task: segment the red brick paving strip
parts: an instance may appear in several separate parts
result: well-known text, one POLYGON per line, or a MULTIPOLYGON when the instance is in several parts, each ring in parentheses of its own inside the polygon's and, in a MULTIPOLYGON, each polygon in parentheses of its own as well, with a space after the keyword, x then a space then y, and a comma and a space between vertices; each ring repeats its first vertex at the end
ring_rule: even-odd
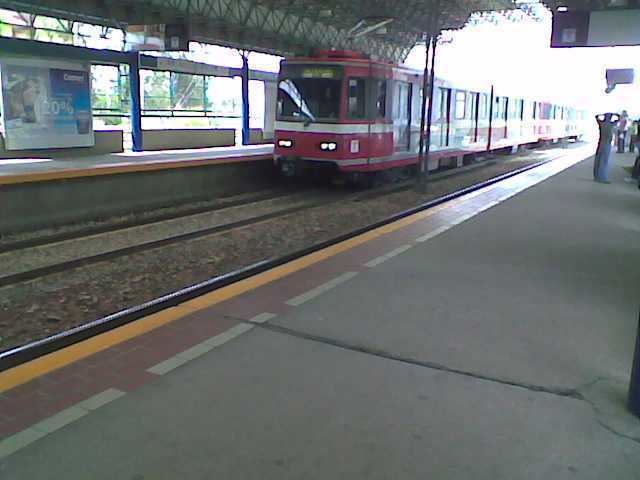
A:
POLYGON ((214 319, 202 312, 196 312, 179 320, 100 352, 0 394, 0 440, 16 433, 54 414, 109 388, 115 388, 125 391, 131 391, 154 380, 157 376, 146 371, 150 367, 189 348, 195 344, 219 334, 240 323, 225 317, 214 319))

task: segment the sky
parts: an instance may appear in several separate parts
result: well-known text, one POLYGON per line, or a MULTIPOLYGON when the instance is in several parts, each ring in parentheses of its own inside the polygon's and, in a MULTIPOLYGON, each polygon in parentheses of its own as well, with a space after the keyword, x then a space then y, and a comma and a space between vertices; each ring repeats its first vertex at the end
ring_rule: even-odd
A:
MULTIPOLYGON (((436 62, 436 75, 443 78, 484 86, 493 84, 496 89, 515 95, 538 98, 583 108, 595 112, 628 110, 633 116, 640 116, 640 47, 579 48, 561 49, 550 49, 551 13, 545 12, 539 22, 530 17, 520 22, 503 21, 499 25, 488 23, 470 26, 458 31, 445 32, 438 47, 436 62), (607 68, 636 68, 636 84, 619 86, 610 94, 603 93, 606 87, 605 74, 607 68)), ((405 63, 413 68, 424 69, 424 46, 417 46, 411 52, 405 63)))

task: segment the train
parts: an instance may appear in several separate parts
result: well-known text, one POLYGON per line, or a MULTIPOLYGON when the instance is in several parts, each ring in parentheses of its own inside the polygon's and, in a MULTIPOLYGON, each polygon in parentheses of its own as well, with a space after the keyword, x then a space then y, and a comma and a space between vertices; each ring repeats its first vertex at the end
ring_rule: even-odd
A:
MULTIPOLYGON (((274 162, 284 176, 300 176, 312 171, 329 171, 345 175, 352 180, 370 179, 379 172, 405 167, 414 168, 418 161, 423 88, 423 73, 405 67, 373 60, 357 52, 349 51, 321 51, 311 56, 290 58, 282 61, 279 77, 274 142, 274 162)), ((580 139, 586 132, 586 112, 570 106, 499 93, 495 88, 471 88, 437 77, 434 82, 430 147, 428 170, 460 166, 468 158, 479 153, 505 149, 517 150, 518 146, 569 139, 580 139)))

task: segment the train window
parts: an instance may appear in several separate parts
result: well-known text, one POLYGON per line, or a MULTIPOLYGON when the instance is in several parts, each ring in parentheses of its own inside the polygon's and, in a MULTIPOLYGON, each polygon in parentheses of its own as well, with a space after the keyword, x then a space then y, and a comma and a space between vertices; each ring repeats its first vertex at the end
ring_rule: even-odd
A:
POLYGON ((396 97, 394 101, 394 119, 408 119, 410 111, 410 85, 405 82, 397 82, 395 92, 396 97))
POLYGON ((488 101, 488 95, 483 93, 480 97, 479 108, 479 118, 483 119, 487 119, 488 115, 488 111, 487 107, 488 101))
POLYGON ((511 119, 515 118, 516 114, 516 100, 514 99, 506 98, 507 108, 507 113, 506 117, 507 119, 511 119))
POLYGON ((466 104, 467 96, 466 92, 462 91, 457 91, 455 98, 455 118, 459 120, 465 119, 466 115, 466 104))
POLYGON ((495 97, 494 103, 493 113, 493 117, 494 119, 498 119, 502 117, 501 112, 501 108, 502 104, 501 99, 500 97, 495 97))
POLYGON ((444 88, 440 88, 440 118, 444 121, 448 121, 448 99, 449 89, 444 88))
POLYGON ((387 80, 378 80, 375 82, 376 88, 375 87, 376 99, 376 113, 377 117, 382 118, 386 117, 386 112, 387 84, 387 80))
POLYGON ((469 115, 466 117, 475 121, 478 115, 478 111, 479 93, 474 92, 469 94, 469 106, 468 111, 469 109, 469 115))
POLYGON ((314 121, 318 118, 337 119, 339 115, 342 80, 330 79, 302 78, 283 79, 279 82, 277 118, 290 118, 314 121))
POLYGON ((348 117, 354 119, 364 119, 366 116, 366 84, 364 78, 349 78, 348 83, 348 117))
POLYGON ((519 99, 521 100, 518 100, 519 106, 519 118, 522 122, 524 120, 525 114, 525 104, 523 99, 519 99))

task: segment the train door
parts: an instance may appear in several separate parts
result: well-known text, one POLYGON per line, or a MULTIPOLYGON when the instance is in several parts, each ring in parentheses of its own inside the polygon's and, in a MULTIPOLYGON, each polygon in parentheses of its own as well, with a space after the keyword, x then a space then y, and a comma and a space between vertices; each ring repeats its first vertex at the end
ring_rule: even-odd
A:
POLYGON ((479 138, 479 129, 480 107, 480 99, 481 93, 473 93, 473 112, 472 110, 473 116, 472 115, 473 123, 473 143, 477 143, 479 138))
POLYGON ((440 135, 438 145, 442 147, 445 147, 449 145, 451 109, 451 89, 447 88, 440 88, 440 104, 439 119, 438 121, 440 129, 440 135))
MULTIPOLYGON (((350 77, 347 81, 347 118, 349 122, 355 122, 365 125, 368 123, 367 100, 368 82, 366 78, 362 77, 350 77)), ((369 156, 370 148, 370 136, 369 132, 362 132, 350 138, 347 149, 350 155, 363 156, 369 156)))
POLYGON ((486 93, 479 93, 477 129, 477 141, 487 145, 489 140, 490 119, 489 117, 491 101, 490 96, 486 93))
POLYGON ((453 111, 451 116, 452 123, 450 145, 458 147, 464 144, 466 135, 467 119, 468 112, 467 111, 467 92, 461 90, 457 90, 454 97, 456 101, 452 101, 452 107, 453 111))
POLYGON ((394 100, 393 104, 394 108, 393 125, 394 147, 396 151, 407 151, 410 146, 411 109, 411 85, 406 82, 397 81, 395 85, 394 100))
POLYGON ((511 112, 513 101, 508 97, 504 97, 504 125, 503 138, 508 140, 509 136, 509 125, 511 117, 511 112))
POLYGON ((394 150, 394 139, 392 109, 392 82, 385 79, 377 78, 372 78, 370 91, 369 108, 370 114, 369 121, 371 122, 370 127, 369 142, 370 148, 369 153, 372 158, 390 156, 394 150))
POLYGON ((518 122, 520 126, 519 131, 520 129, 519 135, 521 138, 525 136, 526 132, 525 131, 525 102, 523 99, 519 99, 518 102, 518 122))
POLYGON ((499 142, 504 140, 506 132, 506 118, 507 113, 506 108, 507 104, 506 101, 506 97, 494 96, 492 108, 491 133, 491 145, 495 147, 494 142, 499 142))

